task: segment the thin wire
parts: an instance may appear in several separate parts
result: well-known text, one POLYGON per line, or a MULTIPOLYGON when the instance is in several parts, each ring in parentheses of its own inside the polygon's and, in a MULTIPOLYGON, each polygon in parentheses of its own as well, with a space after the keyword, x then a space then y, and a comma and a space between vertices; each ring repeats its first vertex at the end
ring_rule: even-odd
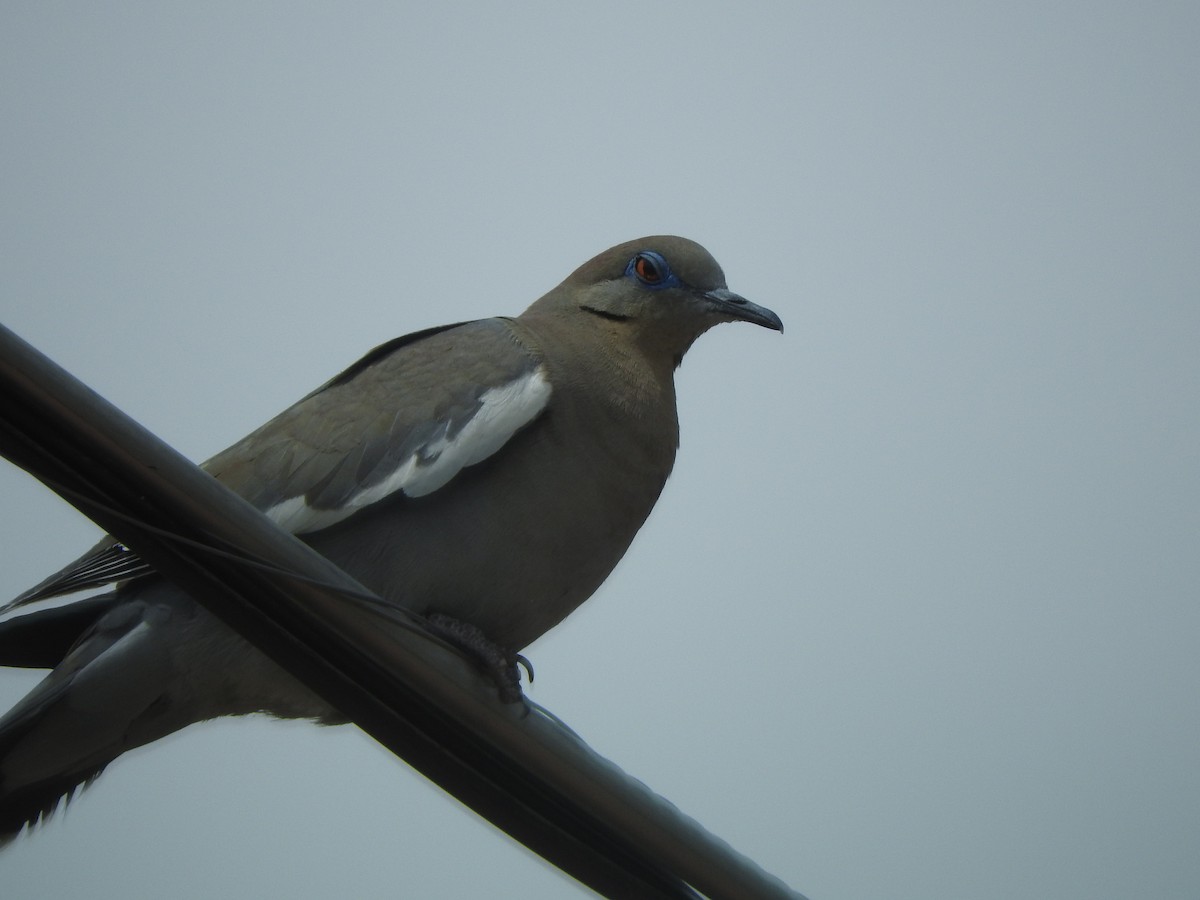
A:
MULTIPOLYGON (((113 508, 101 501, 51 479, 41 478, 44 483, 60 494, 71 497, 87 506, 129 523, 154 535, 249 568, 283 576, 298 582, 317 586, 363 603, 377 612, 389 612, 388 618, 395 621, 397 606, 370 592, 352 590, 315 578, 309 577, 248 554, 243 550, 228 550, 199 541, 146 522, 138 517, 113 508)), ((399 622, 417 631, 429 634, 414 623, 399 622)), ((147 572, 127 580, 135 580, 151 573, 147 572)), ((209 540, 218 540, 210 534, 209 540)))
MULTIPOLYGON (((348 589, 319 579, 306 576, 247 554, 244 550, 231 551, 207 544, 146 522, 138 517, 113 508, 101 501, 49 478, 40 478, 44 483, 60 494, 71 497, 84 505, 104 512, 159 537, 235 563, 242 566, 282 576, 298 582, 317 586, 363 604, 365 611, 379 615, 390 623, 406 629, 412 633, 420 634, 457 653, 462 653, 464 649, 422 624, 422 617, 373 593, 348 589)), ((522 654, 513 654, 513 662, 525 670, 528 683, 532 684, 535 676, 531 662, 522 654)), ((1 616, 24 604, 10 603, 0 608, 1 616)), ((126 580, 133 581, 156 572, 147 564, 149 570, 126 580)))

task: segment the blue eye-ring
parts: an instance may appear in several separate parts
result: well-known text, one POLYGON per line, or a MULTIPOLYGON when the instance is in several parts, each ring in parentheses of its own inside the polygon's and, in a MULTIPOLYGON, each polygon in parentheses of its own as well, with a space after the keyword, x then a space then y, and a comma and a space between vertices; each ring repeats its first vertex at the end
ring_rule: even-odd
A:
POLYGON ((656 252, 647 250, 639 252, 629 261, 625 273, 627 277, 635 278, 647 287, 655 290, 678 286, 680 283, 663 256, 656 252))

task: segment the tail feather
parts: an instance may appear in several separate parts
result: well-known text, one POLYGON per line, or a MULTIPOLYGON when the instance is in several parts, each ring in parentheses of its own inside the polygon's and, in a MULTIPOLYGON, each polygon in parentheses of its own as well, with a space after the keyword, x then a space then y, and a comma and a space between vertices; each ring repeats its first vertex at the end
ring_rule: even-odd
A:
POLYGON ((10 792, 0 785, 0 847, 7 845, 27 828, 31 830, 49 819, 59 807, 69 805, 72 799, 92 784, 104 770, 106 763, 67 773, 33 784, 23 786, 10 792))
POLYGON ((12 777, 4 774, 5 764, 25 741, 37 740, 37 732, 45 717, 67 693, 69 683, 50 684, 45 682, 0 720, 0 847, 6 845, 27 827, 31 829, 50 818, 60 805, 64 805, 96 779, 111 760, 97 762, 94 757, 82 765, 67 768, 48 777, 22 784, 10 784, 12 777))
POLYGON ((53 668, 59 665, 82 636, 89 632, 103 615, 115 606, 118 601, 116 594, 111 593, 85 599, 66 605, 17 616, 0 623, 0 666, 32 668, 53 668))
POLYGON ((167 582, 158 581, 120 595, 97 598, 96 605, 34 613, 0 627, 0 650, 13 647, 17 658, 39 665, 58 663, 31 692, 0 718, 0 846, 51 816, 55 810, 89 784, 119 755, 197 722, 218 716, 267 711, 282 717, 315 718, 328 723, 344 721, 339 713, 167 582))
POLYGON ((151 639, 144 604, 115 605, 110 594, 82 612, 51 610, 22 617, 19 628, 6 633, 14 646, 23 634, 29 638, 32 656, 45 663, 38 654, 66 655, 50 674, 0 719, 0 846, 47 819, 64 803, 97 778, 108 764, 125 751, 184 726, 163 696, 171 681, 169 644, 151 639), (44 626, 47 633, 39 635, 37 625, 44 626), (69 639, 73 646, 63 649, 69 639))

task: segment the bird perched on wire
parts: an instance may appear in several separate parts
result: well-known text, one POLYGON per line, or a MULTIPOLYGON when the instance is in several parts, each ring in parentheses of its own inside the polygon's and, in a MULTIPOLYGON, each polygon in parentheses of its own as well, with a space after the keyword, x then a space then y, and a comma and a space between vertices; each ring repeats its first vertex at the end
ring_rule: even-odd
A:
MULTIPOLYGON (((782 332, 780 317, 728 290, 721 268, 702 246, 680 237, 658 236, 623 243, 594 257, 516 318, 495 318, 429 329, 384 344, 284 412, 203 465, 205 470, 389 602, 429 618, 438 632, 509 673, 500 696, 517 697, 515 655, 591 596, 620 560, 654 505, 673 466, 679 436, 673 373, 693 341, 716 323, 742 320, 782 332)), ((0 843, 39 821, 122 753, 203 719, 256 712, 337 722, 340 714, 110 536, 89 553, 10 603, 9 609, 83 589, 118 584, 112 592, 0 623, 0 664, 52 668, 52 672, 0 720, 0 843)))

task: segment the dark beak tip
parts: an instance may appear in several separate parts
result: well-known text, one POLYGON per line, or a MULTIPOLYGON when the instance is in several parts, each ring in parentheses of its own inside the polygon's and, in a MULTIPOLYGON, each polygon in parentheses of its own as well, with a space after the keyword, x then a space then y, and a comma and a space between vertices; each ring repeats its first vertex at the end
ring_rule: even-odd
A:
POLYGON ((784 325, 780 317, 771 310, 751 304, 754 311, 752 315, 746 317, 745 320, 769 329, 774 330, 782 334, 785 330, 784 325))
POLYGON ((706 296, 716 307, 735 320, 745 321, 783 333, 784 327, 781 318, 771 310, 751 302, 745 298, 726 289, 709 292, 706 296))

